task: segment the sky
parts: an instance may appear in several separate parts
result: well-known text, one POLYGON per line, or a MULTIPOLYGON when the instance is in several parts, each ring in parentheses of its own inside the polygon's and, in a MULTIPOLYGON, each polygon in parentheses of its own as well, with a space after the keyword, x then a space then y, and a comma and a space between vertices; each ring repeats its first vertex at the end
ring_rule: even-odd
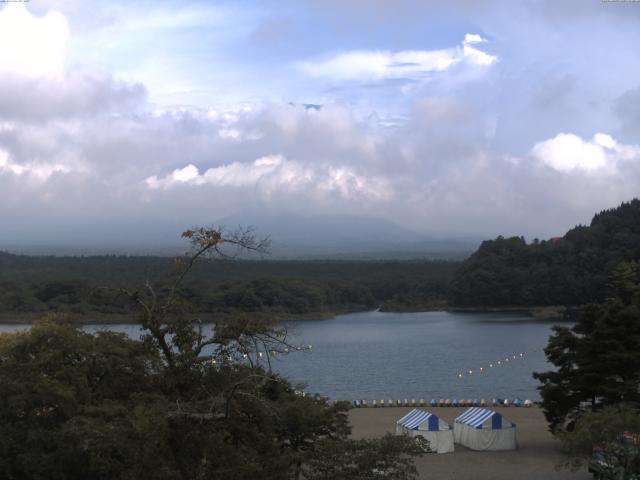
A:
POLYGON ((159 244, 174 238, 188 226, 258 218, 298 219, 339 217, 379 221, 381 227, 436 237, 519 235, 544 238, 560 235, 576 224, 589 222, 593 214, 640 194, 640 2, 588 0, 475 1, 383 0, 138 1, 32 0, 0 4, 0 244, 159 244))

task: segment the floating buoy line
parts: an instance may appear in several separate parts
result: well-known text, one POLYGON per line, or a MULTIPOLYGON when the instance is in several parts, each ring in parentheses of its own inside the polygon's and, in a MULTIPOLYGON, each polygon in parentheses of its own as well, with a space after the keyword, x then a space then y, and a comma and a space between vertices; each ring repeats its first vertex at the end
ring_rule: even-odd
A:
POLYGON ((225 354, 217 354, 215 353, 210 356, 210 363, 217 366, 220 362, 227 362, 229 363, 240 359, 259 362, 264 356, 268 361, 268 357, 276 357, 279 355, 286 355, 293 352, 302 351, 308 351, 313 349, 312 344, 308 345, 291 347, 287 347, 279 350, 273 349, 269 349, 264 351, 256 350, 245 350, 240 354, 236 353, 235 355, 225 354))
POLYGON ((505 356, 505 357, 498 360, 473 369, 463 370, 459 370, 456 375, 459 380, 469 376, 482 374, 490 370, 501 367, 504 367, 514 363, 520 360, 525 360, 526 357, 532 355, 530 354, 543 350, 541 349, 537 349, 526 352, 520 352, 505 356))

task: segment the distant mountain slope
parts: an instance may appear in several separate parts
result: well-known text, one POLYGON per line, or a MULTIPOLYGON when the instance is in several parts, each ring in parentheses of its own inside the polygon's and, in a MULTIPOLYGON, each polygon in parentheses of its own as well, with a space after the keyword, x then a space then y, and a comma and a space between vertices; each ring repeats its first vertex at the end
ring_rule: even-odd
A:
POLYGON ((612 268, 620 262, 640 259, 640 200, 635 199, 616 208, 602 211, 594 216, 589 226, 578 226, 570 230, 562 237, 527 244, 522 237, 502 238, 483 242, 477 251, 462 264, 450 286, 449 300, 452 305, 464 306, 547 305, 579 305, 594 301, 601 301, 605 294, 607 277, 612 268))
MULTIPOLYGON (((272 241, 269 258, 276 260, 309 260, 314 259, 365 260, 458 259, 465 258, 475 250, 482 240, 480 236, 452 236, 441 233, 428 234, 416 232, 383 218, 337 214, 333 215, 301 216, 260 212, 243 212, 205 223, 232 230, 240 226, 253 227, 258 237, 270 236, 272 241)), ((85 236, 66 243, 59 235, 47 236, 52 242, 33 243, 21 242, 18 238, 8 241, 0 236, 0 249, 13 253, 29 255, 86 256, 111 254, 136 256, 145 255, 172 256, 184 253, 185 244, 180 237, 181 232, 194 225, 185 219, 183 224, 161 221, 151 225, 146 223, 139 228, 130 224, 121 230, 128 233, 115 238, 114 231, 97 243, 85 236), (150 232, 148 236, 132 235, 141 229, 150 232)), ((246 255, 245 258, 257 259, 261 256, 246 255)))
POLYGON ((258 235, 269 234, 272 240, 271 257, 278 259, 366 259, 463 258, 471 254, 480 242, 481 238, 448 238, 432 236, 416 232, 384 219, 364 216, 336 215, 313 216, 307 217, 246 212, 221 219, 217 222, 230 228, 239 225, 250 225, 255 228, 258 235))

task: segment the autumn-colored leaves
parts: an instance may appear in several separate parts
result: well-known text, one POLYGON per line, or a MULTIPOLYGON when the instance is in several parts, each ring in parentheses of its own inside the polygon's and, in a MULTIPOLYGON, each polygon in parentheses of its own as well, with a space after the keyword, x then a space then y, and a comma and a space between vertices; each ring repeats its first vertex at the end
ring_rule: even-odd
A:
POLYGON ((202 227, 194 230, 190 229, 183 232, 181 237, 190 239, 193 243, 198 245, 203 248, 212 246, 223 243, 225 242, 220 231, 213 229, 207 229, 202 227))

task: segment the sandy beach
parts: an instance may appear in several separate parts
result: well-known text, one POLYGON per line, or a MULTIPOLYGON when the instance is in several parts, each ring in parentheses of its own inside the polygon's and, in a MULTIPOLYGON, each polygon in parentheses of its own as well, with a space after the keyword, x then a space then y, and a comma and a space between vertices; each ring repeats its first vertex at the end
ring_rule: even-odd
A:
MULTIPOLYGON (((494 408, 506 418, 516 424, 519 449, 514 451, 496 452, 481 452, 473 451, 456 444, 454 453, 444 454, 429 454, 415 460, 422 479, 450 480, 537 479, 554 480, 567 479, 576 480, 591 479, 590 475, 585 471, 573 473, 565 469, 557 470, 556 466, 562 458, 558 441, 547 431, 547 425, 540 407, 530 408, 494 408)), ((355 438, 372 438, 395 432, 395 422, 409 411, 409 407, 377 408, 351 409, 349 416, 355 438)), ((426 409, 452 424, 455 417, 463 412, 465 408, 428 408, 426 409)))

